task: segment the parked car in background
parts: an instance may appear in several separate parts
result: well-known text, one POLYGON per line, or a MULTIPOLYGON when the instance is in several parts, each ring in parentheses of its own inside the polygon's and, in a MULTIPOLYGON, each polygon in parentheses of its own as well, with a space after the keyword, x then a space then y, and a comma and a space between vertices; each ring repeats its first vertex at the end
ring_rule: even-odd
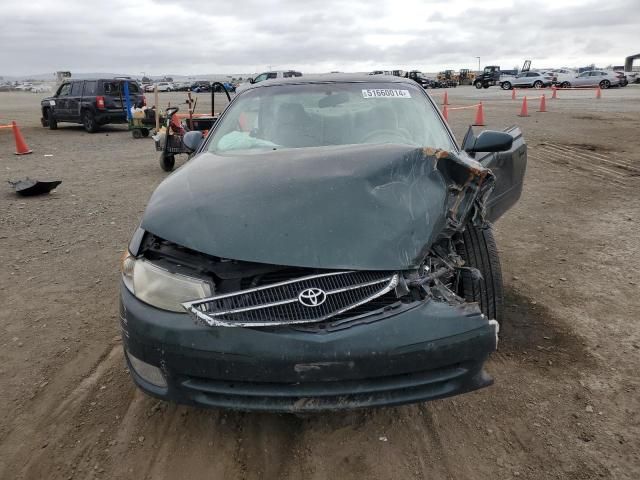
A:
POLYGON ((157 187, 121 262, 120 314, 123 346, 131 377, 143 391, 165 400, 201 406, 294 413, 371 407, 424 401, 476 390, 493 382, 482 366, 496 347, 504 299, 499 259, 491 224, 516 203, 522 190, 528 152, 520 131, 469 133, 459 146, 434 100, 414 81, 393 76, 320 75, 298 79, 278 79, 259 83, 236 95, 204 140, 200 132, 187 132, 182 142, 195 153, 191 160, 157 187))
POLYGON ((174 87, 172 83, 168 82, 158 82, 157 84, 157 88, 159 92, 170 92, 174 90, 174 87))
POLYGON ((74 80, 65 82, 57 89, 56 94, 41 101, 41 120, 42 126, 55 130, 60 122, 81 123, 87 132, 92 133, 96 132, 100 126, 110 123, 127 123, 127 118, 124 86, 127 82, 132 106, 141 107, 145 105, 146 101, 141 87, 135 80, 115 79, 74 80))
POLYGON ((437 87, 435 86, 436 82, 428 78, 420 71, 413 70, 405 73, 405 78, 409 78, 419 84, 423 89, 432 88, 439 88, 439 82, 437 87))
POLYGON ((245 90, 252 84, 259 83, 266 80, 279 79, 302 77, 302 73, 297 71, 291 70, 287 70, 285 71, 275 71, 265 72, 258 75, 254 78, 249 78, 248 81, 238 86, 236 90, 238 93, 245 90))
POLYGON ((640 72, 634 71, 626 71, 624 72, 623 72, 629 84, 630 83, 640 83, 640 72))
POLYGON ((539 72, 527 71, 513 77, 501 78, 500 82, 500 86, 504 89, 508 90, 515 87, 520 88, 535 88, 537 89, 551 86, 553 82, 553 76, 539 72))
MULTIPOLYGON (((232 93, 236 91, 236 86, 230 82, 219 82, 223 85, 227 92, 232 93)), ((223 91, 222 87, 218 84, 217 83, 214 87, 214 91, 218 93, 224 92, 223 91)))
POLYGON ((565 86, 564 83, 569 82, 578 75, 574 70, 563 68, 559 69, 554 69, 549 72, 553 77, 553 81, 554 85, 561 86, 565 86))
POLYGON ((627 77, 623 71, 612 71, 612 73, 618 77, 619 81, 619 85, 620 87, 624 87, 628 85, 629 83, 627 77))
POLYGON ((594 70, 583 72, 573 78, 569 81, 563 83, 562 86, 566 88, 569 87, 598 87, 605 89, 615 86, 619 86, 621 79, 614 71, 594 70))
POLYGON ((45 84, 41 84, 39 85, 35 85, 31 88, 31 92, 34 93, 43 93, 52 91, 52 87, 49 85, 45 84))
POLYGON ((191 86, 191 91, 196 93, 209 92, 211 91, 211 82, 203 80, 204 81, 198 81, 194 82, 191 86))

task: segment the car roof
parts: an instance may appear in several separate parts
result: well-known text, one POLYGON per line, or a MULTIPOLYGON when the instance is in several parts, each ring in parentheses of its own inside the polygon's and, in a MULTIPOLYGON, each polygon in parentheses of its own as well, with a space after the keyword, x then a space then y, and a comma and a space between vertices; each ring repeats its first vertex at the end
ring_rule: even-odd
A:
POLYGON ((63 83, 79 82, 88 81, 110 81, 108 82, 116 81, 120 81, 122 82, 127 81, 132 82, 139 83, 136 79, 116 77, 111 77, 113 78, 91 78, 75 79, 73 78, 65 79, 63 83))
POLYGON ((307 84, 330 83, 391 83, 417 85, 412 79, 387 75, 370 75, 367 73, 360 74, 346 73, 341 73, 337 74, 324 74, 308 75, 297 77, 270 79, 255 84, 251 84, 246 90, 271 86, 293 84, 307 84))

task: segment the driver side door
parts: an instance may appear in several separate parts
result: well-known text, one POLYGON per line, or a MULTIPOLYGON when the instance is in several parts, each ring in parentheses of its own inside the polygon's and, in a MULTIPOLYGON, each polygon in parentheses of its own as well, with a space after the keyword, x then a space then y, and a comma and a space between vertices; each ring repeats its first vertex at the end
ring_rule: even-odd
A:
POLYGON ((67 120, 69 117, 69 100, 71 92, 71 83, 63 83, 58 90, 55 96, 55 105, 52 106, 54 114, 57 120, 67 120))

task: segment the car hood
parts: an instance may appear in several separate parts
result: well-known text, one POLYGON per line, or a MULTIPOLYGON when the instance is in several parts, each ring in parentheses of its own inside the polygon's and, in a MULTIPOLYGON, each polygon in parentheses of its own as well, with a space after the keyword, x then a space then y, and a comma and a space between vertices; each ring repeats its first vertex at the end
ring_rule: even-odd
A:
POLYGON ((243 261, 316 268, 397 270, 418 267, 432 242, 463 208, 478 195, 467 188, 451 191, 456 175, 468 183, 469 171, 480 172, 483 179, 488 171, 471 159, 463 160, 447 152, 397 145, 351 145, 297 149, 289 149, 240 155, 201 154, 166 179, 154 192, 146 209, 141 226, 145 230, 165 239, 206 254, 243 261))

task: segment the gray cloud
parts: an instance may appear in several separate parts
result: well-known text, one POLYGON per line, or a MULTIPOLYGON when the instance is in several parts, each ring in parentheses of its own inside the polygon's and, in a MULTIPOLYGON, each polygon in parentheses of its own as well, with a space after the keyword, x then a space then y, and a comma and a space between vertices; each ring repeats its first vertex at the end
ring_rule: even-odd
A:
POLYGON ((197 0, 112 0, 108 3, 83 0, 50 1, 34 0, 27 2, 3 2, 3 27, 0 31, 0 76, 52 72, 63 68, 78 72, 113 72, 139 74, 143 71, 151 74, 246 73, 262 70, 271 65, 277 68, 297 68, 307 72, 333 70, 351 71, 375 68, 419 68, 426 71, 477 66, 475 56, 482 56, 482 64, 520 65, 525 58, 532 58, 535 66, 552 66, 619 63, 639 44, 640 4, 637 0, 583 1, 539 0, 535 2, 516 0, 474 2, 469 0, 434 1, 406 0, 402 3, 377 0, 346 2, 342 0, 239 0, 227 4, 197 0))

